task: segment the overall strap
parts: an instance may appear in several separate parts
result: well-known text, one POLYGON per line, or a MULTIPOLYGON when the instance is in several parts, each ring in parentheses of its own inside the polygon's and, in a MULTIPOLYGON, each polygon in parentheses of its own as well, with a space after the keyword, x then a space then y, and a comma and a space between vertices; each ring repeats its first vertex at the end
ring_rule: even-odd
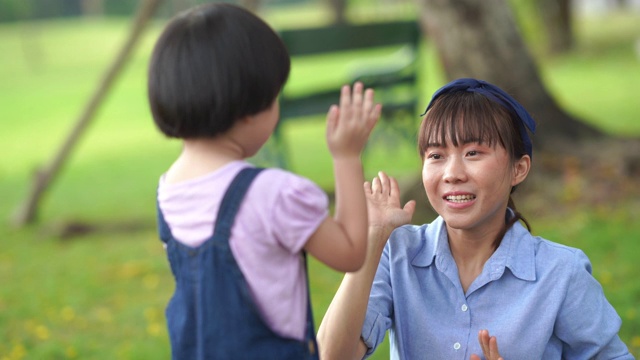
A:
POLYGON ((156 200, 157 214, 157 222, 159 238, 166 244, 169 240, 171 236, 171 232, 169 227, 165 220, 161 210, 160 207, 159 202, 160 201, 156 200))
POLYGON ((307 315, 305 333, 305 338, 307 343, 307 347, 310 359, 319 359, 317 340, 316 340, 312 306, 311 303, 311 298, 309 276, 308 266, 307 255, 306 251, 303 251, 303 255, 305 267, 306 282, 307 288, 307 315))
POLYGON ((243 168, 233 180, 229 186, 221 202, 214 228, 214 239, 218 239, 224 242, 228 243, 235 217, 239 209, 243 199, 249 187, 256 176, 264 169, 262 168, 250 168, 243 168))

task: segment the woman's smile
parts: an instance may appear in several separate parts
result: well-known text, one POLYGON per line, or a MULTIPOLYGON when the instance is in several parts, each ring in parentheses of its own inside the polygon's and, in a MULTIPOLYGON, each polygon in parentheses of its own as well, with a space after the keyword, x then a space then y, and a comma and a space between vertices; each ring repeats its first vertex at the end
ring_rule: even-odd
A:
POLYGON ((476 199, 476 195, 471 193, 455 191, 457 192, 453 192, 447 193, 443 196, 443 200, 449 205, 447 206, 457 209, 462 209, 470 206, 474 203, 476 199))

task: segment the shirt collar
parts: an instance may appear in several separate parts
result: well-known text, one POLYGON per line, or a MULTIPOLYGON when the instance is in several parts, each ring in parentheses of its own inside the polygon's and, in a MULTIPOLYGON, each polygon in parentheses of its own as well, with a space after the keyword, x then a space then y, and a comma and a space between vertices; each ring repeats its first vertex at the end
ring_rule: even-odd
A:
MULTIPOLYGON (((533 236, 520 222, 516 222, 513 226, 509 228, 502 240, 498 248, 486 263, 485 268, 490 271, 490 278, 495 279, 501 277, 507 267, 515 277, 527 281, 533 281, 536 279, 535 274, 535 255, 534 242, 529 239, 533 236)), ((436 258, 443 257, 452 260, 445 223, 441 216, 432 221, 431 226, 426 226, 423 240, 424 245, 420 251, 416 253, 411 262, 412 266, 423 267, 431 266, 436 258), (433 242, 425 241, 430 238, 435 239, 433 242)), ((442 264, 446 264, 450 262, 446 260, 442 264)), ((509 209, 510 215, 512 215, 511 209, 509 209)))

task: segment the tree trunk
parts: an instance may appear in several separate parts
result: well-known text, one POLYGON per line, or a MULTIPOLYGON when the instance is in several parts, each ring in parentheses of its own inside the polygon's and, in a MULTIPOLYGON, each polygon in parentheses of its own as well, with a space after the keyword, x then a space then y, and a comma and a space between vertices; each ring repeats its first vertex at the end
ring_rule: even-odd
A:
POLYGON ((538 150, 560 142, 573 142, 582 139, 598 137, 602 135, 600 131, 573 117, 561 109, 545 88, 539 76, 536 65, 525 44, 517 27, 512 13, 507 2, 503 0, 418 0, 420 8, 420 21, 428 37, 435 43, 445 72, 448 78, 474 77, 496 84, 514 96, 532 115, 537 122, 538 128, 533 140, 534 145, 538 150))
POLYGON ((120 73, 142 34, 145 25, 155 12, 161 0, 147 0, 141 4, 126 42, 105 74, 102 80, 98 85, 95 92, 86 105, 71 132, 59 150, 48 165, 42 169, 37 169, 35 174, 30 192, 23 204, 19 207, 12 220, 14 225, 21 226, 34 222, 37 216, 38 205, 42 197, 62 168, 73 148, 78 141, 117 77, 120 73))
POLYGON ((254 13, 258 13, 259 12, 259 8, 261 4, 261 0, 239 0, 239 4, 248 10, 254 13))
POLYGON ((548 50, 551 54, 558 54, 566 52, 572 48, 574 41, 572 26, 571 0, 538 0, 537 3, 546 34, 546 42, 548 50))
POLYGON ((327 0, 335 16, 334 21, 335 24, 344 24, 347 22, 346 13, 347 4, 347 0, 327 0))
POLYGON ((104 13, 104 0, 81 0, 81 4, 82 14, 85 16, 101 17, 104 13))

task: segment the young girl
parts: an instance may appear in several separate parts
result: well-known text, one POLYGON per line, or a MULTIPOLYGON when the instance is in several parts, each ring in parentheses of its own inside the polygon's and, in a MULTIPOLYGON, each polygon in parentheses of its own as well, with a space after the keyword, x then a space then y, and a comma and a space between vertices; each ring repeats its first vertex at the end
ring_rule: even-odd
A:
POLYGON ((634 359, 618 335, 621 319, 605 297, 600 285, 592 275, 590 261, 581 250, 561 245, 532 235, 521 214, 516 210, 510 195, 529 173, 532 159, 532 144, 529 133, 535 131, 535 123, 526 110, 509 95, 494 85, 476 79, 459 79, 446 85, 434 94, 419 131, 418 149, 423 161, 422 180, 430 204, 439 215, 433 222, 419 226, 408 225, 415 209, 415 201, 400 205, 398 182, 382 173, 364 186, 369 206, 370 233, 367 258, 361 270, 346 275, 320 326, 318 340, 323 359, 360 359, 373 353, 389 329, 391 359, 450 359, 473 360, 522 359, 634 359))
POLYGON ((308 292, 305 251, 339 272, 355 271, 363 264, 366 248, 367 224, 366 200, 361 187, 364 180, 360 155, 382 109, 373 100, 373 91, 358 84, 342 87, 339 105, 331 106, 327 116, 326 140, 334 163, 336 206, 334 218, 328 215, 327 195, 309 180, 279 169, 257 169, 245 160, 258 152, 273 132, 279 117, 278 96, 289 75, 290 61, 286 48, 275 32, 262 20, 240 7, 222 3, 211 3, 188 10, 172 19, 158 39, 150 62, 148 88, 151 109, 156 125, 166 136, 183 140, 183 151, 160 180, 158 190, 158 214, 160 235, 165 244, 177 287, 166 311, 173 359, 258 359, 293 359, 318 358, 308 292))

